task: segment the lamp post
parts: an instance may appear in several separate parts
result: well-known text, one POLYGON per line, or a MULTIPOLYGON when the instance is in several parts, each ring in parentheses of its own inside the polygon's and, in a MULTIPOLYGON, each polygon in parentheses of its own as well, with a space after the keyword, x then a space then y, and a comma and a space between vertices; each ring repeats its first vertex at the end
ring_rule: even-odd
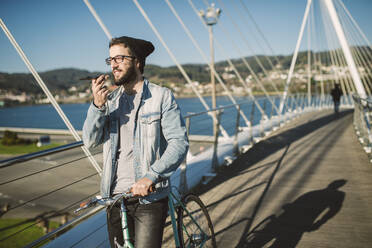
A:
POLYGON ((215 25, 216 24, 221 13, 221 9, 217 8, 215 8, 215 4, 213 3, 208 7, 206 11, 201 10, 199 13, 200 15, 208 26, 209 35, 210 43, 210 48, 211 64, 210 73, 211 77, 212 93, 212 108, 216 108, 216 90, 214 72, 213 74, 214 66, 214 55, 213 34, 213 25, 215 25))
MULTIPOLYGON (((216 89, 214 73, 214 57, 213 34, 213 25, 216 24, 221 13, 221 9, 215 7, 214 3, 212 3, 205 12, 202 9, 199 13, 200 15, 208 26, 209 35, 210 43, 210 47, 211 63, 210 70, 212 90, 212 109, 216 109, 216 89)), ((214 143, 212 163, 212 167, 213 171, 216 171, 218 162, 217 159, 217 146, 218 140, 219 112, 217 117, 215 110, 213 112, 213 129, 214 143)))

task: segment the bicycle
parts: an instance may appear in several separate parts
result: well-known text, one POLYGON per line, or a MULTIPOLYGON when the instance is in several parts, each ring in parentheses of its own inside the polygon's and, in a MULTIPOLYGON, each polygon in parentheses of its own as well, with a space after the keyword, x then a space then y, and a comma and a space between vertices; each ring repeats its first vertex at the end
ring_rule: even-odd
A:
MULTIPOLYGON (((213 226, 207 210, 205 206, 199 197, 193 194, 188 194, 180 200, 171 190, 168 195, 168 211, 171 221, 175 243, 176 247, 192 248, 197 247, 216 247, 216 243, 213 226)), ((124 245, 121 247, 115 239, 115 243, 118 248, 133 248, 134 246, 130 241, 129 231, 127 225, 127 210, 124 201, 135 197, 130 193, 122 193, 109 198, 104 198, 97 196, 85 202, 81 203, 79 208, 74 211, 76 213, 84 209, 96 206, 97 204, 105 206, 109 208, 120 201, 121 209, 121 221, 123 229, 124 245)))

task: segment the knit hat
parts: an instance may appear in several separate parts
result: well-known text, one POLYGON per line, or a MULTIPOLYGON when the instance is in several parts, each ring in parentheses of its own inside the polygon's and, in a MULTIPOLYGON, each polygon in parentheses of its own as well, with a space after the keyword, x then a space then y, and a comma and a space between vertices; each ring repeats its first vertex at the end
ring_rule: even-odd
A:
POLYGON ((154 51, 155 48, 151 42, 144 40, 130 37, 126 36, 121 36, 123 37, 113 38, 110 42, 110 47, 115 44, 119 44, 122 43, 129 47, 137 58, 143 60, 154 51))

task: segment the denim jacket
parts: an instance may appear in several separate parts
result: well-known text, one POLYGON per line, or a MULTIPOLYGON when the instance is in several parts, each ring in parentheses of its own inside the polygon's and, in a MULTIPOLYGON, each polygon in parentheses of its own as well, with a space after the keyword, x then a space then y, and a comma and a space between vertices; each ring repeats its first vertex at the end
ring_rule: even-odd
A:
MULTIPOLYGON (((185 125, 178 106, 172 93, 169 89, 155 85, 145 79, 144 81, 141 99, 135 118, 133 146, 134 168, 136 181, 144 177, 151 179, 155 183, 163 180, 163 183, 156 185, 159 193, 149 197, 145 198, 144 203, 155 201, 164 197, 164 192, 170 189, 168 183, 164 183, 164 179, 169 178, 182 162, 186 155, 188 148, 188 142, 185 125)), ((103 169, 100 188, 102 197, 106 197, 111 196, 111 187, 116 174, 117 166, 117 159, 119 144, 119 100, 123 91, 123 87, 119 87, 108 96, 108 100, 103 108, 99 109, 92 103, 88 109, 87 116, 83 128, 83 144, 89 148, 95 147, 103 143, 103 169)))

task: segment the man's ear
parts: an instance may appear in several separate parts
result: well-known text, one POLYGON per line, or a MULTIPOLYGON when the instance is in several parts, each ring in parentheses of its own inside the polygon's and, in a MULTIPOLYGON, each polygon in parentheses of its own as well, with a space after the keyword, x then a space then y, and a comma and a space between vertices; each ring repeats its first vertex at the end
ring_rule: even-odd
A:
POLYGON ((140 66, 140 60, 136 58, 135 62, 136 60, 136 66, 139 70, 140 66))
POLYGON ((140 60, 136 58, 135 59, 134 63, 136 70, 137 74, 142 75, 141 71, 140 70, 140 60))

